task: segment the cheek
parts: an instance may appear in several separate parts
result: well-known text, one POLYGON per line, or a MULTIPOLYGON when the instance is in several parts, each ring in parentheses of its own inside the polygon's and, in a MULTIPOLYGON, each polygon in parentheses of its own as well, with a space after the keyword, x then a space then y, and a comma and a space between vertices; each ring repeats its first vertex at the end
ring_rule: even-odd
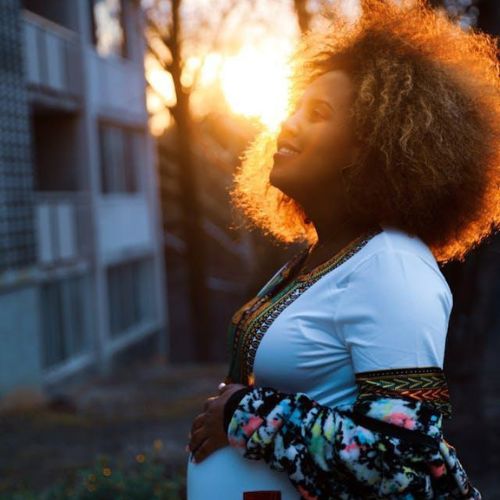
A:
POLYGON ((331 190, 340 183, 341 169, 348 163, 351 156, 351 144, 347 134, 349 130, 343 130, 338 127, 310 127, 304 144, 304 148, 300 156, 288 164, 273 167, 270 176, 271 183, 289 194, 293 197, 300 193, 309 192, 316 192, 326 187, 331 190))
POLYGON ((351 142, 345 131, 336 129, 314 135, 308 147, 308 165, 312 175, 313 171, 317 178, 336 178, 339 174, 340 170, 348 163, 351 156, 351 142))

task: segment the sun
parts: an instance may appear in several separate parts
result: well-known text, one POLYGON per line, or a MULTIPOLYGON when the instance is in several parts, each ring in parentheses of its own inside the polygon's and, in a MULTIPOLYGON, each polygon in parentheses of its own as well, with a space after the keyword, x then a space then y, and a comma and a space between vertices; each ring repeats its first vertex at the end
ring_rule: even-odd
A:
POLYGON ((234 113, 257 118, 270 130, 277 129, 286 116, 288 100, 290 71, 287 62, 289 46, 278 52, 271 39, 270 41, 258 47, 250 45, 244 46, 236 55, 224 59, 222 64, 220 80, 224 96, 234 113))
MULTIPOLYGON (((232 113, 256 119, 266 128, 271 131, 276 131, 286 117, 288 104, 290 69, 288 65, 288 58, 292 47, 291 43, 270 39, 257 44, 246 44, 234 55, 225 55, 218 53, 211 53, 202 59, 193 56, 188 59, 182 74, 182 84, 188 86, 192 83, 195 72, 199 72, 198 84, 191 93, 191 104, 194 115, 202 115, 215 106, 229 109, 232 113), (218 95, 214 88, 220 89, 218 95), (221 96, 225 103, 219 100, 221 96)), ((168 108, 176 103, 176 98, 172 76, 161 68, 158 62, 149 54, 145 61, 146 77, 150 86, 147 93, 147 107, 150 114, 150 129, 154 136, 159 136, 173 123, 168 108)))

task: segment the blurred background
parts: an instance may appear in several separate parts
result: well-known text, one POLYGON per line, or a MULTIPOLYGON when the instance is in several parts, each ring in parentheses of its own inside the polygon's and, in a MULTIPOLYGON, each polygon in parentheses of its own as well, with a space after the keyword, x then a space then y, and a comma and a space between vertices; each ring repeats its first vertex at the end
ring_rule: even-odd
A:
MULTIPOLYGON (((277 128, 285 117, 288 88, 286 58, 300 34, 320 24, 322 10, 337 2, 353 20, 360 12, 355 0, 0 0, 0 499, 114 498, 141 499, 185 498, 186 436, 205 399, 215 394, 228 369, 227 328, 231 315, 256 292, 299 247, 279 245, 255 230, 244 229, 241 216, 230 205, 228 189, 244 148, 260 130, 277 128)), ((500 239, 497 232, 469 255, 466 261, 441 267, 455 297, 444 360, 455 414, 445 425, 445 436, 458 450, 459 457, 485 498, 500 498, 500 239)), ((467 30, 479 29, 496 36, 500 35, 500 3, 495 0, 434 0, 430 3, 467 30)))

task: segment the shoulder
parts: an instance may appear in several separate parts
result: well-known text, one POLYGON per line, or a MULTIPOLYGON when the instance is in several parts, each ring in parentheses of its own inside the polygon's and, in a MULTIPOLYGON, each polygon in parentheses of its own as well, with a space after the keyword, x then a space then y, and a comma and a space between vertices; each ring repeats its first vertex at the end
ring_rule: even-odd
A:
POLYGON ((394 230, 380 233, 369 250, 342 280, 337 291, 339 297, 334 314, 334 329, 350 351, 355 372, 404 367, 443 366, 445 342, 452 305, 451 292, 430 251, 422 241, 404 233, 394 230))
POLYGON ((446 332, 453 304, 452 294, 448 285, 430 251, 422 241, 405 234, 397 231, 381 233, 376 245, 352 268, 339 285, 340 296, 336 306, 334 318, 337 330, 341 332, 346 339, 359 335, 366 339, 368 335, 373 335, 391 342, 393 337, 399 337, 405 332, 405 339, 410 340, 413 335, 419 335, 423 332, 441 338, 446 332))
POLYGON ((392 300, 396 303, 408 298, 419 299, 419 303, 424 303, 426 297, 443 301, 450 312, 453 304, 453 299, 450 287, 441 271, 435 258, 428 246, 419 238, 392 227, 384 227, 383 231, 370 241, 366 251, 362 258, 349 271, 344 277, 346 289, 350 289, 360 293, 360 289, 364 290, 364 295, 373 294, 375 298, 392 300))

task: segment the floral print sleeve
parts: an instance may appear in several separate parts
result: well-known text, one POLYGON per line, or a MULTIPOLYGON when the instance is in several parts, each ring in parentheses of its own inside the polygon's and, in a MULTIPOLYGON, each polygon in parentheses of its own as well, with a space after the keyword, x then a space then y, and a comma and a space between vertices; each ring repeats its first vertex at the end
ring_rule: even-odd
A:
POLYGON ((302 498, 307 500, 346 499, 441 499, 460 498, 481 499, 481 494, 471 484, 457 456, 455 448, 444 439, 441 426, 443 417, 449 417, 450 411, 443 371, 438 367, 421 367, 358 373, 356 377, 360 390, 354 403, 340 405, 333 407, 322 406, 302 392, 290 394, 268 387, 250 386, 239 401, 229 421, 227 431, 229 443, 248 459, 263 460, 274 470, 285 471, 302 498))

